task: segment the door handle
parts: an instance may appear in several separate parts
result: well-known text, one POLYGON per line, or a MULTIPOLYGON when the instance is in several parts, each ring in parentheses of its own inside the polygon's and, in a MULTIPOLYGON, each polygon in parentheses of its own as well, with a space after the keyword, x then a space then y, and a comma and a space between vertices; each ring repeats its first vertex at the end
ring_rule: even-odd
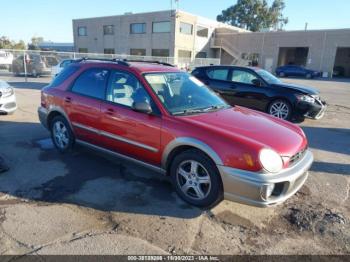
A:
POLYGON ((108 115, 113 115, 114 113, 114 109, 110 108, 108 108, 105 113, 108 115))
POLYGON ((67 103, 71 103, 72 99, 69 97, 65 97, 64 101, 67 103))

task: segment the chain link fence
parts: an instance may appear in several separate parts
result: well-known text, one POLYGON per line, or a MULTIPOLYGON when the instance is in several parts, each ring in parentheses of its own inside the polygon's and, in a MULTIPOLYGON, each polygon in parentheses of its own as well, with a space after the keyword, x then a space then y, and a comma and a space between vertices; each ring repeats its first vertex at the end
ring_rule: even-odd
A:
POLYGON ((24 50, 0 50, 0 70, 5 71, 16 76, 31 76, 35 77, 42 76, 53 76, 60 71, 59 68, 64 66, 63 60, 72 60, 82 58, 111 59, 125 59, 130 60, 153 61, 159 61, 175 65, 179 68, 185 70, 190 70, 197 66, 214 65, 220 64, 220 59, 201 58, 195 59, 185 58, 163 57, 143 56, 139 56, 119 54, 82 53, 70 52, 42 51, 24 50))

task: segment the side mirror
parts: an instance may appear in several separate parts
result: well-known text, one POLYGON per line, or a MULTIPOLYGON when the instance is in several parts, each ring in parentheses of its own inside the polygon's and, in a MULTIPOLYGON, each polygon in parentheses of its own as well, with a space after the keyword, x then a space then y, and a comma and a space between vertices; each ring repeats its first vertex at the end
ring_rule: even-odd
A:
POLYGON ((252 82, 253 85, 259 87, 263 86, 263 84, 261 80, 259 79, 253 79, 252 82))
POLYGON ((132 108, 134 111, 147 114, 151 114, 152 113, 152 109, 150 104, 148 102, 144 101, 142 102, 134 102, 132 106, 132 108))

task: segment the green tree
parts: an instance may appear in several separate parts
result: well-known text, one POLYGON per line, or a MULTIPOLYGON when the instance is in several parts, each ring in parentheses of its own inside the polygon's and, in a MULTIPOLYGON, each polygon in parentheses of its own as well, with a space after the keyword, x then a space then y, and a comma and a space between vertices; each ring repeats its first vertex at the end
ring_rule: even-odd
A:
POLYGON ((283 10, 285 6, 284 0, 275 0, 270 7, 266 0, 238 0, 236 4, 222 11, 222 14, 217 16, 217 20, 221 22, 227 23, 231 25, 239 27, 252 31, 259 31, 266 28, 282 29, 284 25, 288 23, 288 18, 283 17, 283 10))
POLYGON ((11 49, 22 50, 26 49, 26 44, 21 40, 18 42, 11 40, 7 37, 6 36, 2 36, 1 38, 0 36, 0 49, 11 49))

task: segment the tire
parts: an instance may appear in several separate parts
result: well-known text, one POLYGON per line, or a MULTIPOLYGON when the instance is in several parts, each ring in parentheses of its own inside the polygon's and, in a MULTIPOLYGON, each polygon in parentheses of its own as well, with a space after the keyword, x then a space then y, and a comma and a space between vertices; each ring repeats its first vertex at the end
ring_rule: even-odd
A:
POLYGON ((52 119, 50 123, 50 128, 51 136, 54 146, 55 144, 56 149, 62 153, 70 152, 73 147, 75 140, 74 135, 66 119, 62 116, 57 116, 52 119))
POLYGON ((311 73, 307 73, 306 76, 307 79, 311 79, 312 77, 311 73))
POLYGON ((287 100, 281 99, 276 99, 269 104, 267 111, 267 113, 278 118, 285 120, 290 120, 292 115, 293 114, 291 105, 290 104, 287 100))
POLYGON ((31 74, 34 78, 38 78, 39 76, 36 70, 37 69, 33 69, 31 74))
POLYGON ((171 179, 177 193, 183 200, 192 205, 203 208, 209 208, 214 206, 220 202, 223 198, 223 187, 220 174, 214 162, 206 155, 200 151, 195 149, 191 150, 188 150, 176 156, 172 162, 170 168, 170 173, 171 179))
POLYGON ((280 72, 279 75, 281 77, 286 77, 286 74, 284 72, 280 72))

